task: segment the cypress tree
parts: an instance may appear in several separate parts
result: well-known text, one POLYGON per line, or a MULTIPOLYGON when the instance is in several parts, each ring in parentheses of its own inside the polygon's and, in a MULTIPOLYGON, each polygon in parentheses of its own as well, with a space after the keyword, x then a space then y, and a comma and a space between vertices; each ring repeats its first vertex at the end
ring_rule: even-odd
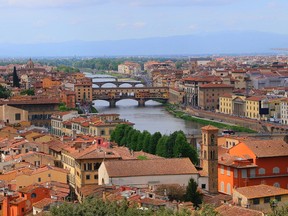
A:
POLYGON ((20 85, 20 84, 16 69, 15 65, 13 71, 13 87, 18 87, 19 89, 20 85))

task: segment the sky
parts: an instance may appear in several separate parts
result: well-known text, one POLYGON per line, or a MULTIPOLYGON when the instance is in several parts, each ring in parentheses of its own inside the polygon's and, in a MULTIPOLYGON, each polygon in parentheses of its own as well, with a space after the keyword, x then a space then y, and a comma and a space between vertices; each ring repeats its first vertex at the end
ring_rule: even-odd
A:
POLYGON ((215 32, 238 31, 257 31, 284 34, 288 34, 288 30, 287 26, 288 20, 288 0, 0 0, 0 43, 12 43, 16 44, 25 43, 43 43, 73 41, 94 41, 111 40, 132 39, 156 37, 164 37, 178 35, 207 34, 215 32))

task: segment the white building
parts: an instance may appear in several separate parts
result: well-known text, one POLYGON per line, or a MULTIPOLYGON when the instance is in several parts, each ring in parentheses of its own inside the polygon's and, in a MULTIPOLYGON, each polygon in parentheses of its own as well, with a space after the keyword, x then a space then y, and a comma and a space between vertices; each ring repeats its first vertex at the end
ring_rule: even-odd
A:
POLYGON ((280 103, 280 113, 281 123, 285 125, 288 125, 288 98, 283 99, 280 103))
POLYGON ((120 161, 118 160, 104 161, 101 165, 99 169, 99 185, 128 185, 140 187, 143 186, 150 186, 164 184, 177 184, 186 186, 192 177, 198 184, 201 187, 207 188, 207 177, 201 177, 195 167, 192 163, 189 158, 175 158, 171 159, 166 159, 144 160, 124 160, 120 161))

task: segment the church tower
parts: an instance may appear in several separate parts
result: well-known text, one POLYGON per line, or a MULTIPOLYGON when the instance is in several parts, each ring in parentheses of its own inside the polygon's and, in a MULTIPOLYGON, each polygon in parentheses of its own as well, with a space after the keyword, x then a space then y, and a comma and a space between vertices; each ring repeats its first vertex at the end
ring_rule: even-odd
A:
POLYGON ((204 172, 208 173, 208 191, 211 193, 218 193, 218 143, 217 145, 218 133, 219 129, 213 126, 209 125, 201 128, 202 132, 201 156, 201 166, 204 172))

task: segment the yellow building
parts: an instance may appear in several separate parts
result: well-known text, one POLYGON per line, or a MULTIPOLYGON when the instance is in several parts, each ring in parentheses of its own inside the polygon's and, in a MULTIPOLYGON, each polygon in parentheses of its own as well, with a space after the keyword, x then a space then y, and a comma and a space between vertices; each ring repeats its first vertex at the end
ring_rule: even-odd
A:
POLYGON ((92 100, 92 80, 88 78, 86 78, 78 81, 74 86, 74 90, 76 94, 76 102, 86 102, 84 101, 91 102, 92 100))
POLYGON ((4 105, 0 105, 0 120, 1 120, 7 123, 12 124, 16 124, 24 121, 28 121, 28 111, 16 107, 10 106, 6 104, 2 104, 4 105))
POLYGON ((232 108, 232 95, 230 94, 224 94, 219 97, 219 112, 226 114, 231 114, 233 113, 232 108))
POLYGON ((39 184, 53 181, 55 182, 59 182, 65 184, 67 183, 67 174, 68 174, 67 170, 47 165, 48 166, 43 166, 39 168, 29 167, 19 168, 21 169, 11 171, 4 174, 0 175, 0 179, 3 180, 12 185, 18 190, 18 189, 26 187, 33 184, 37 183, 39 184))
POLYGON ((112 151, 112 149, 108 149, 101 147, 100 148, 97 144, 93 144, 85 149, 68 148, 64 149, 67 151, 62 151, 62 161, 64 168, 70 171, 69 178, 69 184, 75 189, 75 193, 79 201, 83 200, 83 196, 80 192, 85 189, 85 186, 98 185, 98 169, 103 161, 106 160, 117 159, 121 159, 120 155, 116 152, 112 151))
POLYGON ((253 119, 258 119, 256 120, 265 119, 266 121, 268 114, 269 116, 269 105, 268 101, 265 96, 252 96, 247 98, 246 99, 246 117, 253 119))
POLYGON ((249 186, 245 187, 235 188, 233 190, 233 202, 240 206, 247 208, 250 208, 255 210, 259 210, 264 212, 267 213, 272 211, 271 206, 272 204, 275 207, 279 206, 278 207, 282 206, 286 203, 288 202, 288 190, 286 189, 260 184, 262 185, 249 186))

